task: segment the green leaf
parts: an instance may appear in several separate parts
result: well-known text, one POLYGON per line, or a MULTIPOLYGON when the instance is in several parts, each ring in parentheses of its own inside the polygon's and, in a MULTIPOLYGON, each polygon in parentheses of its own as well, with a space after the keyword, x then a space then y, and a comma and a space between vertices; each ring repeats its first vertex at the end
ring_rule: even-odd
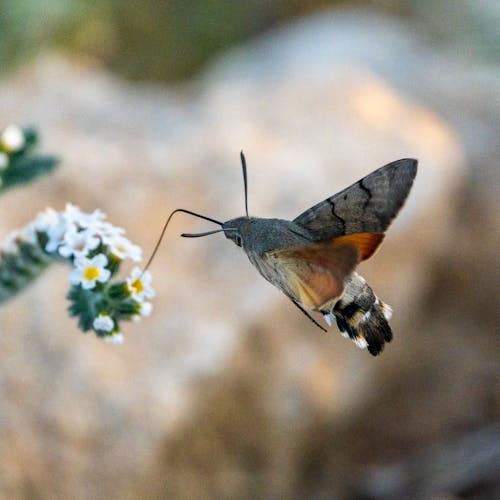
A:
POLYGON ((96 302, 99 300, 99 295, 94 293, 90 290, 85 290, 79 285, 73 285, 68 292, 67 297, 71 302, 68 308, 69 314, 72 316, 78 316, 78 325, 81 330, 85 332, 91 329, 95 317, 96 317, 98 310, 96 302))
POLYGON ((19 157, 12 157, 10 165, 4 172, 1 178, 2 180, 2 184, 1 189, 4 190, 16 185, 26 183, 31 181, 54 170, 59 160, 54 156, 27 156, 23 155, 19 157))

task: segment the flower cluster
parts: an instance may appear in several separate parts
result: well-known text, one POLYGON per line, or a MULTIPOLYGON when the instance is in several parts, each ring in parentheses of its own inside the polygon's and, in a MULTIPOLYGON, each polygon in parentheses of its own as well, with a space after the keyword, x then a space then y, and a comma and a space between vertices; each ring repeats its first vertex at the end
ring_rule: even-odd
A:
POLYGON ((117 274, 122 260, 129 259, 137 262, 141 260, 141 249, 129 241, 124 235, 125 231, 107 222, 105 214, 98 210, 89 214, 83 212, 76 206, 68 204, 64 210, 59 212, 49 208, 39 214, 36 219, 22 230, 11 234, 0 248, 0 300, 2 300, 2 286, 8 289, 8 281, 2 281, 2 266, 10 257, 22 262, 21 252, 35 254, 41 265, 46 266, 52 260, 65 261, 71 264, 73 268, 68 275, 71 286, 68 297, 71 303, 69 309, 70 314, 79 318, 79 326, 83 331, 94 330, 98 336, 113 342, 120 342, 122 338, 119 329, 119 321, 139 318, 151 314, 152 304, 148 300, 154 296, 150 274, 135 266, 128 278, 121 282, 113 282, 112 278, 117 274))
POLYGON ((32 153, 36 145, 38 140, 36 132, 31 129, 23 129, 16 125, 9 125, 0 131, 0 189, 3 190, 11 187, 15 185, 28 182, 41 175, 48 173, 54 168, 57 163, 57 159, 52 156, 44 156, 32 153))

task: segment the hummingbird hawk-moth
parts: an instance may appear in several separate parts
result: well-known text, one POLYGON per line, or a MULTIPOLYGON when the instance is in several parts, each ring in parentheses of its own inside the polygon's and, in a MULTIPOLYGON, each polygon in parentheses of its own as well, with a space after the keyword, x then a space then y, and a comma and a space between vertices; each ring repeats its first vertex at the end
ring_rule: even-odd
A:
POLYGON ((385 165, 336 194, 306 210, 292 221, 248 216, 247 173, 245 158, 242 151, 241 158, 244 182, 245 204, 245 215, 223 222, 183 209, 176 209, 168 218, 153 254, 155 254, 171 217, 177 212, 184 212, 218 224, 222 229, 195 234, 182 234, 183 237, 199 237, 221 232, 246 253, 250 261, 263 277, 279 289, 314 323, 323 330, 327 331, 309 312, 322 313, 326 322, 330 327, 335 319, 341 333, 375 356, 383 350, 384 344, 392 339, 392 331, 388 323, 393 310, 378 298, 366 282, 355 270, 357 264, 371 257, 383 241, 386 230, 405 202, 417 172, 417 159, 401 159, 385 165))

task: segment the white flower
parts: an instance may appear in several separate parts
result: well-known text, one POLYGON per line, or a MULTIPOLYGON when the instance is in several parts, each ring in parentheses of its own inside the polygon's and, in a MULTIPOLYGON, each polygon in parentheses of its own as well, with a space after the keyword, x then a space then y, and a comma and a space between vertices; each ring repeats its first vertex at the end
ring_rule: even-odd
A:
POLYGON ((65 209, 63 213, 68 223, 73 223, 78 226, 82 228, 94 228, 97 230, 99 224, 100 224, 105 220, 106 216, 101 210, 97 209, 90 214, 81 211, 80 207, 70 204, 72 203, 67 203, 65 209))
POLYGON ((108 246, 111 253, 121 260, 129 258, 135 261, 142 261, 142 251, 140 247, 132 243, 123 236, 126 231, 122 228, 114 226, 105 220, 106 215, 99 209, 90 214, 83 213, 78 207, 67 203, 64 213, 65 217, 69 223, 73 223, 78 227, 91 230, 94 234, 100 238, 103 243, 108 246))
POLYGON ((105 282, 111 277, 111 272, 105 268, 108 262, 107 257, 103 254, 98 254, 90 259, 83 257, 75 259, 75 269, 71 271, 69 277, 70 283, 74 285, 81 284, 83 289, 91 289, 95 287, 97 281, 101 282, 105 282))
POLYGON ((25 144, 25 137, 23 132, 21 128, 16 125, 9 125, 4 129, 0 135, 0 144, 5 151, 12 153, 16 152, 23 148, 25 144))
POLYGON ((55 212, 54 216, 49 215, 50 220, 45 230, 48 237, 48 241, 46 245, 45 250, 50 253, 55 252, 60 244, 62 244, 64 240, 64 237, 68 229, 68 225, 67 222, 62 214, 58 212, 55 212))
POLYGON ((22 235, 24 240, 28 243, 32 245, 38 245, 37 229, 34 224, 35 223, 30 223, 23 229, 22 230, 22 235))
POLYGON ((123 334, 119 333, 115 333, 112 335, 104 337, 104 341, 108 342, 112 344, 117 345, 121 344, 125 341, 124 340, 123 334))
POLYGON ((142 302, 140 308, 140 315, 143 316, 150 316, 151 312, 152 312, 153 306, 150 302, 142 302))
POLYGON ((94 232, 88 229, 80 231, 77 231, 75 227, 72 225, 64 235, 64 243, 57 249, 60 255, 66 258, 73 256, 76 257, 83 257, 87 255, 90 250, 94 250, 100 243, 99 237, 95 236, 94 232))
POLYGON ((0 152, 0 171, 6 170, 5 169, 8 167, 9 163, 9 156, 5 153, 1 151, 0 152))
POLYGON ((138 267, 134 267, 129 278, 127 278, 127 282, 128 288, 132 298, 137 301, 141 303, 145 301, 145 298, 152 298, 155 294, 154 290, 151 285, 152 278, 149 272, 144 272, 138 267))
POLYGON ((138 246, 132 243, 126 238, 122 236, 117 236, 113 238, 104 237, 103 242, 109 246, 110 252, 118 258, 122 260, 126 258, 129 258, 137 262, 142 261, 142 249, 138 246))
POLYGON ((42 232, 46 232, 48 228, 52 225, 57 223, 59 219, 58 212, 51 208, 47 208, 38 214, 34 222, 35 227, 38 231, 42 232))
POLYGON ((115 325, 113 319, 107 314, 100 314, 94 319, 93 324, 93 328, 96 330, 107 332, 111 332, 114 328, 115 325))
POLYGON ((153 307, 152 303, 148 302, 139 302, 140 306, 139 313, 132 316, 132 320, 135 322, 139 322, 140 321, 142 317, 150 316, 152 312, 153 308, 153 307))
POLYGON ((30 241, 36 242, 36 232, 43 232, 47 234, 48 240, 45 250, 50 253, 54 252, 63 240, 66 229, 66 223, 62 215, 51 208, 48 208, 38 214, 34 222, 29 225, 26 229, 30 235, 28 239, 30 241))
POLYGON ((98 229, 100 236, 101 234, 102 239, 105 244, 111 244, 115 238, 120 237, 126 233, 124 229, 113 225, 105 221, 101 221, 96 225, 96 229, 98 229))

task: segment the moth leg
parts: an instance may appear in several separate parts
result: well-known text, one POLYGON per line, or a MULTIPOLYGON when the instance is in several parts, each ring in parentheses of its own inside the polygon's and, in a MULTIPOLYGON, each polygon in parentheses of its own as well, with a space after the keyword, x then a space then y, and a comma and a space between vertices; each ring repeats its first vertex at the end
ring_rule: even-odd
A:
POLYGON ((296 300, 291 299, 293 303, 301 312, 309 318, 311 322, 312 322, 322 330, 322 331, 327 332, 327 330, 312 317, 300 304, 295 301, 296 300))

